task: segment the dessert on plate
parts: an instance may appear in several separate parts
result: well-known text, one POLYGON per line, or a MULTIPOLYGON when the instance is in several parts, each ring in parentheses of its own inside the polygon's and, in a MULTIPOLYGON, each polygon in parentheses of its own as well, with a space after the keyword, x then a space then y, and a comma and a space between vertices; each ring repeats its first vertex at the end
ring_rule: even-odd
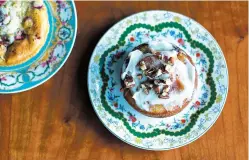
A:
POLYGON ((123 64, 121 74, 121 80, 123 87, 125 98, 134 109, 150 117, 168 117, 176 114, 183 110, 188 105, 192 99, 198 84, 197 72, 192 59, 187 53, 175 45, 165 40, 157 40, 142 44, 134 48, 133 51, 129 53, 123 64))
POLYGON ((48 16, 46 8, 42 0, 36 0, 34 1, 6 1, 0 3, 0 66, 7 66, 14 65, 22 63, 26 61, 35 55, 42 47, 45 43, 49 28, 48 16))

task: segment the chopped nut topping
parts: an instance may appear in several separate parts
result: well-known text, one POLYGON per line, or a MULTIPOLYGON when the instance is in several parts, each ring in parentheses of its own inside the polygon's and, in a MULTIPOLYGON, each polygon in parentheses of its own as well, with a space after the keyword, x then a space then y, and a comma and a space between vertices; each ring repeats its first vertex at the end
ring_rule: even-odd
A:
POLYGON ((141 84, 141 88, 144 88, 142 89, 146 88, 145 84, 141 84))
POLYGON ((141 61, 140 64, 140 69, 142 70, 146 70, 147 68, 144 61, 141 61))
POLYGON ((171 85, 173 83, 170 78, 169 78, 165 80, 166 84, 167 85, 171 85))
POLYGON ((124 78, 124 83, 126 88, 131 88, 135 86, 135 81, 134 81, 132 76, 126 75, 125 80, 124 78))
POLYGON ((167 93, 166 94, 164 93, 161 94, 157 97, 164 99, 168 99, 169 97, 167 93))
POLYGON ((133 77, 128 75, 125 76, 125 81, 129 82, 133 82, 133 77))
POLYGON ((165 93, 168 93, 170 89, 170 88, 167 84, 163 89, 164 94, 165 93))
POLYGON ((167 64, 165 67, 165 70, 170 73, 171 71, 172 73, 173 67, 171 65, 167 64))
POLYGON ((158 80, 154 80, 154 84, 156 85, 160 85, 158 86, 162 85, 166 85, 166 82, 164 80, 156 79, 158 80))
POLYGON ((147 88, 151 89, 153 86, 153 84, 149 82, 145 82, 144 84, 147 88))
POLYGON ((148 95, 149 94, 149 90, 150 88, 145 84, 141 84, 141 88, 142 88, 144 93, 148 95))
POLYGON ((159 52, 155 52, 154 54, 156 55, 158 59, 162 60, 163 59, 163 55, 159 52))
POLYGON ((161 75, 162 75, 162 70, 160 69, 158 69, 156 73, 156 77, 157 77, 161 75))
POLYGON ((135 82, 133 80, 132 82, 124 81, 126 88, 131 88, 135 86, 135 82))
POLYGON ((160 87, 158 85, 154 85, 153 90, 154 88, 154 90, 158 95, 160 92, 160 87))
POLYGON ((169 61, 173 66, 175 59, 174 57, 170 57, 169 60, 169 61))

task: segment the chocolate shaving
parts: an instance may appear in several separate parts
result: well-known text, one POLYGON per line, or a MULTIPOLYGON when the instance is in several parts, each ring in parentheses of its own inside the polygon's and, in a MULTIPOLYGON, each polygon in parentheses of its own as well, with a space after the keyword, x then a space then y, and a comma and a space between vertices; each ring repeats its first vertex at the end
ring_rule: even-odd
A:
POLYGON ((154 87, 153 88, 156 94, 160 94, 160 87, 158 85, 154 85, 154 87))
POLYGON ((152 52, 148 44, 144 43, 146 44, 142 44, 134 48, 133 51, 138 50, 139 50, 145 54, 146 53, 152 53, 152 52))
POLYGON ((168 93, 167 95, 163 95, 161 94, 157 97, 164 99, 168 99, 169 97, 168 93))

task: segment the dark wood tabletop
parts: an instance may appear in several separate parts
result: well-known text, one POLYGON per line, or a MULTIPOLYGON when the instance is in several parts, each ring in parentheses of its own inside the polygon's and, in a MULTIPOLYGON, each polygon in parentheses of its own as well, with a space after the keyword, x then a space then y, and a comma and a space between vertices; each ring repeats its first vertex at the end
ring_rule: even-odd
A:
POLYGON ((94 160, 190 160, 247 160, 248 150, 248 80, 248 2, 81 2, 77 1, 76 4, 78 15, 78 32, 75 45, 69 58, 65 64, 56 75, 43 84, 31 90, 21 93, 6 95, 0 95, 0 160, 83 160, 87 159, 94 160), (190 17, 202 24, 216 39, 224 52, 229 72, 229 91, 225 107, 217 121, 211 129, 199 139, 186 146, 168 151, 147 151, 133 147, 121 141, 113 135, 105 128, 97 117, 91 105, 88 94, 87 87, 87 73, 89 60, 95 46, 102 35, 114 24, 125 17, 137 12, 156 9, 174 11, 190 17))

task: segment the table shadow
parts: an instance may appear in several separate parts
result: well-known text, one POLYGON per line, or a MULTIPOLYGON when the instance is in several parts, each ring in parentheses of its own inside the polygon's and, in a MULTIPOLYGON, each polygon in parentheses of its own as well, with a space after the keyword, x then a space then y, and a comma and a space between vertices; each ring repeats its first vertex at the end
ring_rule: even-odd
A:
MULTIPOLYGON (((79 66, 77 70, 76 75, 75 82, 73 88, 70 107, 69 112, 71 112, 76 109, 77 111, 77 119, 78 123, 84 127, 84 130, 89 130, 87 129, 94 130, 92 131, 102 138, 100 139, 107 143, 112 143, 119 144, 123 145, 125 143, 123 143, 111 133, 106 129, 100 120, 97 116, 92 106, 88 92, 87 79, 88 67, 92 53, 99 40, 103 35, 114 23, 112 23, 108 25, 99 30, 94 31, 94 33, 90 37, 85 35, 81 37, 81 33, 79 33, 75 48, 81 48, 82 43, 84 39, 84 37, 86 38, 87 37, 88 44, 81 52, 82 56, 81 57, 79 66)), ((73 116, 70 117, 70 113, 69 116, 66 116, 64 121, 67 123, 73 116)))

